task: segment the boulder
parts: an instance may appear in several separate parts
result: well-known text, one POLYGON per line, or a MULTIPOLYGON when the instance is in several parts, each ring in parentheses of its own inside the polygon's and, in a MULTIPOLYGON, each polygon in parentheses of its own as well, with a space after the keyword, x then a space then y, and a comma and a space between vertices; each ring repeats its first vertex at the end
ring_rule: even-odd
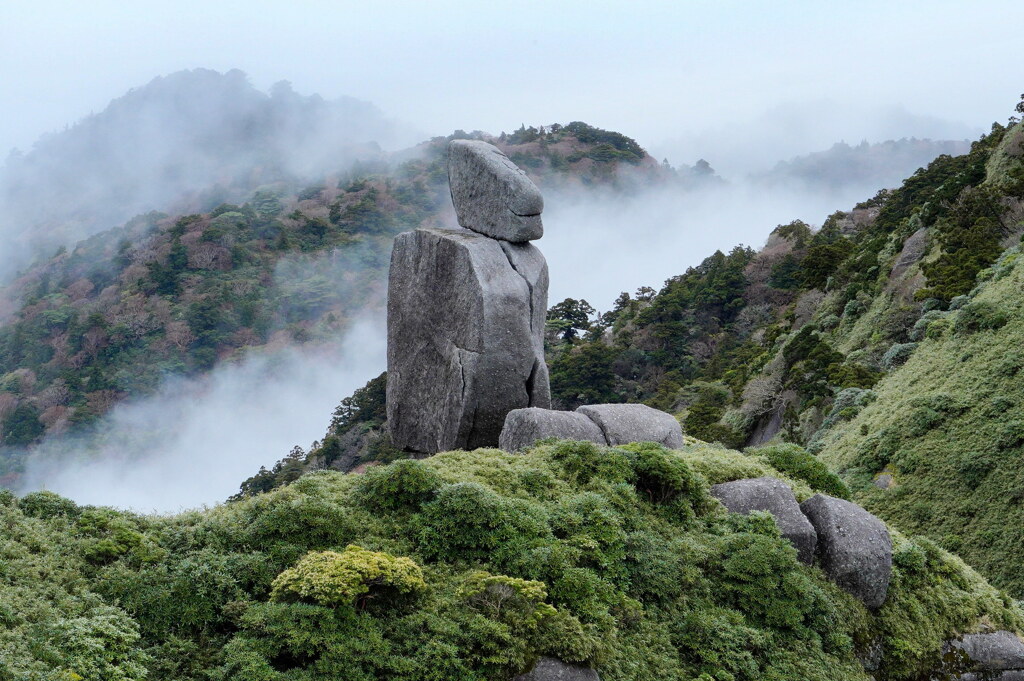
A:
POLYGON ((683 446, 683 436, 680 424, 672 415, 641 404, 604 404, 602 405, 586 405, 579 407, 577 411, 587 416, 599 426, 608 444, 613 446, 632 442, 653 441, 672 449, 677 449, 683 446))
POLYGON ((773 515, 779 528, 781 535, 792 543, 797 550, 799 559, 803 562, 809 564, 813 562, 817 540, 816 531, 801 509, 790 487, 781 480, 770 477, 745 479, 713 485, 710 491, 729 511, 746 515, 753 511, 766 511, 773 515))
POLYGON ((553 437, 560 439, 590 441, 603 445, 607 444, 600 428, 584 414, 577 412, 558 411, 538 408, 525 408, 509 411, 499 438, 499 448, 512 452, 528 447, 538 440, 553 437))
POLYGON ((600 681, 600 677, 595 670, 585 667, 569 664, 555 658, 547 657, 541 657, 533 668, 528 672, 515 677, 513 681, 600 681))
POLYGON ((800 505, 800 509, 812 524, 817 534, 816 554, 824 571, 837 585, 864 602, 868 608, 876 609, 884 603, 891 575, 892 561, 892 541, 884 522, 856 504, 822 494, 817 494, 800 505))
POLYGON ((526 174, 511 161, 495 146, 479 140, 453 140, 448 147, 448 173, 451 195, 459 224, 463 227, 491 237, 517 243, 538 239, 544 235, 542 222, 543 198, 539 190, 526 174))
POLYGON ((970 671, 958 677, 964 681, 972 681, 981 678, 1003 681, 1016 681, 1024 678, 1024 644, 1014 633, 1007 631, 999 631, 991 633, 963 635, 960 639, 947 642, 943 656, 962 669, 970 671))
POLYGON ((550 395, 543 353, 543 323, 546 312, 548 273, 544 257, 533 245, 504 243, 464 229, 421 228, 396 237, 389 273, 387 410, 388 426, 395 447, 422 453, 496 445, 507 413, 515 408, 550 406, 550 395))

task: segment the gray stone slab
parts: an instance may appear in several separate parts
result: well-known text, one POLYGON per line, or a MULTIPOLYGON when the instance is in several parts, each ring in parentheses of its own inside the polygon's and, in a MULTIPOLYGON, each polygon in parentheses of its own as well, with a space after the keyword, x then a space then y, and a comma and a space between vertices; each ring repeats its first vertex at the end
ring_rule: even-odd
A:
POLYGON ((579 407, 577 411, 587 416, 600 427, 609 445, 618 445, 632 442, 651 441, 660 443, 669 448, 676 449, 683 446, 683 436, 680 424, 672 415, 641 404, 605 404, 601 405, 586 405, 579 407))
POLYGON ((585 667, 566 663, 552 657, 541 657, 531 671, 515 677, 514 681, 600 681, 600 676, 595 670, 585 667))
POLYGON ((856 504, 822 494, 817 494, 800 505, 801 510, 815 528, 818 540, 816 554, 825 573, 839 586, 864 602, 867 607, 875 610, 884 603, 891 575, 892 561, 892 543, 888 530, 883 522, 856 504))
POLYGON ((967 654, 971 671, 1017 671, 1024 670, 1024 644, 1013 632, 1003 630, 990 633, 964 635, 961 639, 949 641, 946 649, 958 649, 967 654))
POLYGON ((507 414, 499 442, 500 448, 507 451, 516 451, 528 447, 538 440, 552 437, 569 440, 591 441, 603 445, 607 444, 599 427, 585 415, 580 413, 537 408, 515 409, 507 414))
POLYGON ((388 371, 387 394, 388 425, 395 447, 425 453, 496 445, 507 413, 515 408, 551 406, 543 355, 543 326, 538 309, 546 311, 547 268, 542 255, 530 244, 520 244, 507 251, 498 241, 467 230, 429 228, 400 234, 394 242, 389 279, 388 304, 388 371))
POLYGON ((817 535, 813 526, 803 513, 789 485, 779 479, 770 477, 744 479, 713 485, 710 491, 729 511, 746 515, 753 511, 766 511, 774 516, 782 536, 790 541, 797 550, 799 559, 803 562, 809 564, 813 562, 817 540, 817 535))
POLYGON ((515 242, 524 242, 541 238, 543 234, 541 215, 543 208, 543 197, 533 181, 494 145, 478 140, 453 140, 448 146, 448 172, 451 194, 458 221, 462 227, 499 239, 515 242))

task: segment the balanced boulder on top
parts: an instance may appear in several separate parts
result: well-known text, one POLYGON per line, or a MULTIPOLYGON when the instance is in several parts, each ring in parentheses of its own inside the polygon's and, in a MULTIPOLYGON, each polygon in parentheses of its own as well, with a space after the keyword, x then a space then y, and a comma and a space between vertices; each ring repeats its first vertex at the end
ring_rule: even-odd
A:
POLYGON ((422 228, 399 235, 394 244, 389 275, 387 408, 388 426, 394 445, 420 454, 497 445, 507 412, 518 408, 550 406, 550 391, 542 341, 547 308, 548 268, 542 253, 526 241, 540 237, 543 200, 534 183, 496 148, 486 142, 458 140, 449 144, 449 175, 454 205, 463 229, 422 228))
POLYGON ((454 140, 449 145, 448 170, 450 189, 459 224, 463 227, 494 238, 514 242, 524 242, 541 238, 543 234, 541 215, 543 208, 543 198, 539 190, 529 177, 492 144, 476 140, 454 140))
POLYGON ((797 550, 799 559, 803 562, 809 564, 813 562, 817 540, 817 534, 812 524, 803 513, 789 485, 776 478, 767 477, 737 480, 714 485, 710 489, 711 495, 718 499, 729 511, 746 515, 753 511, 766 511, 773 515, 779 528, 781 535, 792 543, 797 550))

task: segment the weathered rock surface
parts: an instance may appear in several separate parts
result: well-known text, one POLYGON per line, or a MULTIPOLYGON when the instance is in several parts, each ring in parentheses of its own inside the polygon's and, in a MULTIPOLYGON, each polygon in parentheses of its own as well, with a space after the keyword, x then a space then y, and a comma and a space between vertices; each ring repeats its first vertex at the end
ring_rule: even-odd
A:
POLYGON ((499 441, 499 448, 510 452, 528 447, 538 440, 553 437, 560 439, 590 441, 603 445, 607 444, 600 428, 583 413, 534 408, 512 410, 506 417, 499 441))
POLYGON ((803 513, 790 487, 778 478, 762 477, 734 481, 713 485, 711 489, 711 495, 718 499, 729 511, 746 515, 753 511, 766 511, 774 516, 782 536, 789 540, 797 550, 799 559, 803 562, 809 564, 813 562, 817 540, 817 534, 814 527, 803 513))
POLYGON ((1024 678, 1024 644, 1014 633, 1007 631, 998 631, 993 633, 964 635, 961 639, 950 641, 946 644, 944 657, 950 658, 949 652, 966 654, 951 661, 955 664, 959 664, 961 669, 966 668, 970 672, 957 677, 965 681, 971 681, 982 678, 1003 681, 1016 681, 1024 678))
POLYGON ((463 227, 494 238, 514 242, 524 242, 541 238, 543 234, 541 215, 543 208, 543 197, 531 179, 496 147, 486 142, 475 140, 453 140, 448 147, 448 172, 451 195, 459 224, 463 227))
POLYGON ((641 404, 605 404, 603 405, 586 405, 579 407, 577 411, 587 416, 599 426, 608 444, 613 446, 632 442, 649 441, 657 442, 673 449, 683 447, 683 436, 680 424, 672 415, 641 404))
POLYGON ((856 504, 822 494, 817 494, 801 504, 800 509, 815 528, 818 540, 816 554, 825 573, 838 585, 849 593, 862 600, 868 608, 876 609, 884 603, 891 575, 892 561, 892 541, 887 529, 883 522, 856 504))
POLYGON ((542 657, 531 671, 515 677, 514 681, 600 681, 600 677, 595 670, 585 667, 569 664, 557 659, 549 657, 542 657))
POLYGON ((547 298, 548 274, 543 256, 533 245, 503 243, 468 230, 426 228, 400 234, 395 240, 390 269, 388 299, 388 364, 387 397, 388 426, 395 447, 423 453, 496 445, 507 413, 515 408, 550 406, 550 395, 543 355, 543 330, 547 298))

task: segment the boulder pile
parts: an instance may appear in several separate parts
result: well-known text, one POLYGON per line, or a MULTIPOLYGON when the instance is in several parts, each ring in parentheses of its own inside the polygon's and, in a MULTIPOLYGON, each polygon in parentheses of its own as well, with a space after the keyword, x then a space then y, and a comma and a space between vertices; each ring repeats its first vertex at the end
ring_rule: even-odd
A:
POLYGON ((800 505, 787 484, 777 478, 763 477, 733 481, 712 486, 711 493, 731 512, 747 514, 753 511, 766 511, 774 516, 781 534, 793 544, 801 561, 810 564, 816 560, 827 576, 845 591, 858 598, 870 609, 878 609, 885 601, 892 571, 892 541, 885 524, 860 506, 844 500, 818 493, 800 505))

